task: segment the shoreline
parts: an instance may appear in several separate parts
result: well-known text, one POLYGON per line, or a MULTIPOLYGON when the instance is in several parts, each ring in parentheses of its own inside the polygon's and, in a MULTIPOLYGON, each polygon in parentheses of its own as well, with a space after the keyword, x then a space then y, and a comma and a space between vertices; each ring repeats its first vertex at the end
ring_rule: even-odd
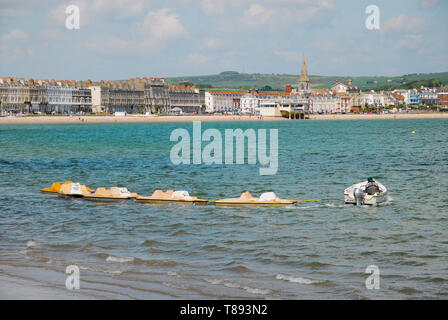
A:
MULTIPOLYGON (((194 121, 211 122, 240 121, 304 121, 302 120, 290 120, 286 118, 274 117, 264 117, 261 119, 256 116, 216 115, 212 116, 204 115, 160 116, 129 115, 124 117, 106 116, 34 116, 12 117, 0 117, 0 124, 72 124, 95 123, 142 123, 183 122, 190 122, 194 121)), ((432 113, 415 113, 383 114, 328 114, 322 115, 316 114, 310 115, 310 120, 372 120, 395 119, 448 119, 448 112, 436 112, 432 113)))

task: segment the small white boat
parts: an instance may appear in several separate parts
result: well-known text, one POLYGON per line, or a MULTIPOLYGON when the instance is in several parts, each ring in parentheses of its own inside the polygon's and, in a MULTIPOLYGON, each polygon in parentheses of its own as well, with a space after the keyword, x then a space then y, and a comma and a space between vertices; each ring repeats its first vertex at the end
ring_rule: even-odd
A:
POLYGON ((382 184, 372 178, 367 178, 369 180, 355 184, 344 190, 344 199, 346 204, 363 205, 376 205, 381 203, 386 200, 387 192, 387 188, 382 184))

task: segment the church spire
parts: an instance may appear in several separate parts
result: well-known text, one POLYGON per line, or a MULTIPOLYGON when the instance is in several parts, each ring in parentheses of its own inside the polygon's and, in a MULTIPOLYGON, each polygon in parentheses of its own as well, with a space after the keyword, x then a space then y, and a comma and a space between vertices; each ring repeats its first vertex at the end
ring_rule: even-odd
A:
POLYGON ((310 81, 308 76, 308 72, 307 70, 305 56, 303 56, 302 62, 302 66, 300 75, 299 80, 299 86, 298 84, 299 90, 309 90, 309 85, 310 81))

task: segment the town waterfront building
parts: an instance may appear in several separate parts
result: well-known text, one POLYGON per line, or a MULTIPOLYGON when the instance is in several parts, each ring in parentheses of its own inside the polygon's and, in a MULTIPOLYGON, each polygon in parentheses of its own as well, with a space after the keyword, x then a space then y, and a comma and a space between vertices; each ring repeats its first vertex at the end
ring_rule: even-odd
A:
POLYGON ((405 105, 409 105, 410 103, 410 95, 411 91, 406 89, 396 89, 391 92, 397 94, 398 94, 402 96, 403 97, 403 101, 405 105))
POLYGON ((372 91, 366 93, 362 93, 361 96, 360 101, 362 106, 371 106, 376 107, 385 106, 384 100, 384 96, 382 94, 378 93, 377 94, 374 90, 370 90, 372 91))
POLYGON ((74 110, 74 100, 73 102, 74 91, 78 90, 69 82, 63 81, 53 81, 45 84, 46 89, 48 98, 48 104, 42 107, 40 111, 49 114, 49 113, 62 114, 71 114, 74 110))
POLYGON ((218 91, 212 90, 205 93, 205 100, 206 112, 213 113, 240 112, 241 103, 241 99, 248 91, 218 91))
POLYGON ((349 96, 327 95, 311 95, 310 98, 310 108, 313 113, 325 114, 340 113, 346 113, 350 112, 349 100, 349 96))
POLYGON ((255 114, 260 105, 260 99, 257 97, 252 93, 245 93, 241 98, 241 113, 246 114, 255 114))
POLYGON ((348 101, 349 105, 348 106, 350 110, 353 107, 360 107, 361 105, 361 101, 360 99, 361 95, 361 91, 359 87, 353 84, 352 80, 350 79, 343 83, 338 81, 334 86, 330 89, 333 94, 347 95, 349 98, 348 100, 346 97, 342 98, 341 105, 341 109, 343 104, 344 104, 348 101))
POLYGON ((440 91, 437 93, 440 103, 440 105, 444 107, 448 107, 448 89, 445 91, 440 91))
POLYGON ((46 90, 41 81, 40 80, 36 81, 33 79, 26 80, 22 78, 18 79, 12 77, 7 78, 0 78, 0 115, 4 116, 7 115, 11 115, 38 112, 41 106, 46 104, 47 98, 46 90))
POLYGON ((416 90, 412 90, 409 94, 409 104, 412 105, 419 105, 420 103, 420 95, 418 91, 416 90))
POLYGON ((419 90, 420 100, 420 104, 423 105, 429 105, 436 106, 440 105, 440 99, 435 89, 433 88, 422 88, 419 90))
POLYGON ((144 88, 144 101, 145 109, 146 113, 150 112, 156 114, 169 112, 170 108, 170 101, 169 88, 166 83, 164 78, 158 78, 152 77, 148 79, 143 78, 145 83, 144 88))
POLYGON ((89 83, 88 85, 92 93, 92 109, 94 113, 101 113, 103 112, 111 114, 117 111, 125 111, 129 114, 138 113, 165 113, 169 111, 170 107, 170 102, 168 86, 163 79, 153 78, 148 79, 132 78, 127 81, 122 81, 104 82, 103 80, 98 83, 89 83))
POLYGON ((205 111, 205 91, 186 85, 169 85, 169 97, 170 107, 172 111, 175 107, 179 109, 184 113, 200 113, 205 111))
POLYGON ((264 101, 260 103, 259 111, 260 109, 260 115, 266 117, 283 117, 291 119, 300 119, 300 120, 309 118, 310 109, 307 103, 280 102, 273 101, 264 101))

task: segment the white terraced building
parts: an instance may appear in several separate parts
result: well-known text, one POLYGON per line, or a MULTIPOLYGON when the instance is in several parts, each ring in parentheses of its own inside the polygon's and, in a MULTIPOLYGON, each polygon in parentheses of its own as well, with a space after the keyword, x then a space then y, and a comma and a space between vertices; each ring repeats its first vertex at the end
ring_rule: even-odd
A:
POLYGON ((384 97, 383 95, 372 90, 369 92, 365 93, 361 93, 360 100, 361 106, 367 105, 368 106, 383 106, 385 105, 384 101, 384 97))
POLYGON ((336 113, 338 108, 339 102, 339 98, 336 96, 312 96, 311 99, 311 106, 312 112, 317 113, 336 113))
POLYGON ((255 114, 258 109, 260 105, 260 99, 254 95, 250 93, 246 93, 248 94, 243 95, 241 99, 241 112, 245 114, 255 114))
POLYGON ((226 112, 230 112, 234 111, 239 112, 241 107, 241 100, 242 96, 248 92, 244 91, 209 91, 205 93, 205 100, 206 112, 212 113, 217 112, 223 113, 226 112))
POLYGON ((72 112, 72 109, 75 104, 73 100, 74 91, 77 89, 69 86, 65 86, 61 84, 55 85, 50 85, 46 87, 47 91, 48 100, 48 104, 45 109, 46 112, 64 113, 68 113, 72 112))

